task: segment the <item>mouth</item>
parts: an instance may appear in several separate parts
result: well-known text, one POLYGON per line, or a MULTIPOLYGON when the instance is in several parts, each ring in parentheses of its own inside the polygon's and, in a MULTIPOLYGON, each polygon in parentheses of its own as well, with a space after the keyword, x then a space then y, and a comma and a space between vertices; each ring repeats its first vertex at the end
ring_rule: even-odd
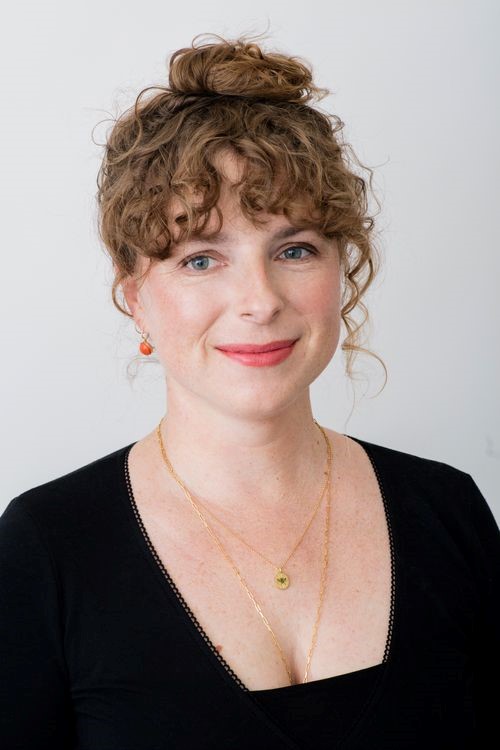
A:
POLYGON ((286 341, 274 342, 267 345, 267 350, 263 351, 263 345, 244 345, 247 351, 241 351, 242 344, 232 345, 237 348, 237 351, 226 348, 216 347, 227 357, 244 365, 252 367, 266 367, 278 365, 290 356, 298 339, 286 341), (247 347, 250 347, 250 352, 247 347))
POLYGON ((291 339, 287 340, 279 340, 267 343, 268 344, 237 344, 239 343, 217 346, 216 348, 226 352, 246 354, 256 354, 279 350, 291 347, 298 339, 291 339))

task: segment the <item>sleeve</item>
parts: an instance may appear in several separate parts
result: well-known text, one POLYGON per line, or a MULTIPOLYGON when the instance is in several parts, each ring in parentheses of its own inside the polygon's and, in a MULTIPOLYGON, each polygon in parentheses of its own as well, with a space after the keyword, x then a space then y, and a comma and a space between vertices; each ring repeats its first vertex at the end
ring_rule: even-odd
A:
POLYGON ((10 501, 0 518, 0 746, 6 750, 69 750, 76 746, 73 739, 71 703, 63 652, 59 592, 52 559, 41 538, 34 522, 19 496, 10 501))
POLYGON ((488 747, 492 737, 498 734, 498 712, 500 704, 495 686, 500 674, 500 530, 491 509, 471 476, 467 473, 467 489, 470 500, 470 527, 474 569, 477 577, 480 599, 479 608, 474 635, 473 652, 473 692, 476 720, 477 747, 488 747))

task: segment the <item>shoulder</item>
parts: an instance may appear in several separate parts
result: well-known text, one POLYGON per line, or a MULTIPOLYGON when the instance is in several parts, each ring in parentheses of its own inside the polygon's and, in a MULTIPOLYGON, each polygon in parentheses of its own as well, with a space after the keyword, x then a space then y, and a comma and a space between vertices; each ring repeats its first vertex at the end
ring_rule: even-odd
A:
POLYGON ((121 490, 122 469, 126 452, 133 444, 129 444, 39 485, 32 487, 10 500, 0 517, 1 524, 11 523, 29 518, 37 525, 59 524, 62 518, 79 520, 84 513, 91 514, 95 509, 103 507, 103 501, 121 490))
POLYGON ((445 529, 455 537, 470 540, 471 536, 480 547, 480 540, 494 550, 498 561, 500 545, 500 531, 492 509, 471 474, 451 464, 347 435, 364 448, 372 464, 382 490, 391 507, 392 512, 405 522, 427 528, 445 529))
POLYGON ((471 474, 460 468, 443 461, 380 444, 346 434, 345 437, 357 442, 365 451, 369 458, 382 490, 389 497, 394 509, 406 510, 416 514, 429 511, 450 523, 468 524, 475 512, 492 515, 491 509, 471 474))
POLYGON ((346 435, 348 439, 355 441, 365 450, 375 469, 396 481, 421 488, 432 489, 448 488, 452 485, 470 486, 471 475, 458 467, 442 461, 419 454, 410 453, 394 447, 376 443, 357 437, 346 435))

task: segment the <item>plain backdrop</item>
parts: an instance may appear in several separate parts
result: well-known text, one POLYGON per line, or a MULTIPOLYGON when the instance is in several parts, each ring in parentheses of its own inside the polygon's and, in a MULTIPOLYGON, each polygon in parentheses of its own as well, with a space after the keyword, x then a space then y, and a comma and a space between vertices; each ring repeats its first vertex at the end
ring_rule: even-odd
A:
POLYGON ((143 86, 166 83, 167 58, 179 47, 188 46, 196 34, 211 32, 227 37, 267 31, 265 46, 305 58, 313 67, 316 82, 333 92, 319 104, 345 121, 344 136, 364 163, 375 169, 374 186, 383 208, 376 221, 385 265, 366 299, 371 315, 368 344, 387 364, 389 380, 379 396, 383 371, 370 357, 358 356, 356 367, 361 376, 354 389, 344 373, 341 349, 311 388, 314 416, 322 425, 366 440, 450 464, 470 473, 500 519, 500 361, 498 344, 500 263, 499 240, 499 4, 493 0, 336 1, 227 3, 221 0, 169 3, 156 0, 89 0, 74 2, 12 2, 3 12, 1 55, 1 163, 2 251, 1 484, 0 509, 19 493, 68 472, 143 437, 154 428, 167 409, 161 365, 146 364, 131 381, 125 370, 137 353, 139 338, 132 324, 111 304, 111 266, 98 239, 95 196, 101 148, 108 120, 130 106, 143 86))

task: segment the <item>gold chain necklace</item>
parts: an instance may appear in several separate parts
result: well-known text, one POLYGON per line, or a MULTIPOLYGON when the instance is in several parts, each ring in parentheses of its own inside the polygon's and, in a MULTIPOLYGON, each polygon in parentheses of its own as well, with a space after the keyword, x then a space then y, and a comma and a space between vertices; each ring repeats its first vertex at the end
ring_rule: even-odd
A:
MULTIPOLYGON (((166 453, 161 433, 162 418, 156 430, 162 455, 169 471, 175 480, 180 486, 196 512, 226 559, 234 570, 239 580, 271 635, 286 669, 291 686, 293 682, 293 678, 282 650, 272 629, 260 606, 246 584, 238 569, 223 547, 216 535, 207 523, 201 512, 198 508, 191 495, 176 473, 171 464, 166 453)), ((324 595, 328 562, 329 525, 330 513, 330 498, 332 454, 330 442, 324 430, 314 418, 314 422, 320 430, 326 443, 328 455, 328 468, 327 479, 321 497, 322 498, 326 488, 328 488, 324 535, 323 542, 323 563, 321 577, 319 602, 314 625, 311 644, 308 655, 303 683, 307 682, 308 674, 313 650, 316 642, 317 632, 324 595)))
MULTIPOLYGON (((248 548, 259 556, 272 566, 275 570, 274 582, 276 587, 283 590, 289 588, 291 582, 289 574, 285 572, 284 568, 299 546, 317 514, 318 511, 328 485, 328 478, 324 483, 322 491, 317 504, 302 534, 290 553, 282 565, 278 566, 253 547, 238 534, 226 524, 214 513, 202 503, 198 499, 197 503, 220 524, 248 548)), ((323 473, 328 477, 328 469, 323 473)))

